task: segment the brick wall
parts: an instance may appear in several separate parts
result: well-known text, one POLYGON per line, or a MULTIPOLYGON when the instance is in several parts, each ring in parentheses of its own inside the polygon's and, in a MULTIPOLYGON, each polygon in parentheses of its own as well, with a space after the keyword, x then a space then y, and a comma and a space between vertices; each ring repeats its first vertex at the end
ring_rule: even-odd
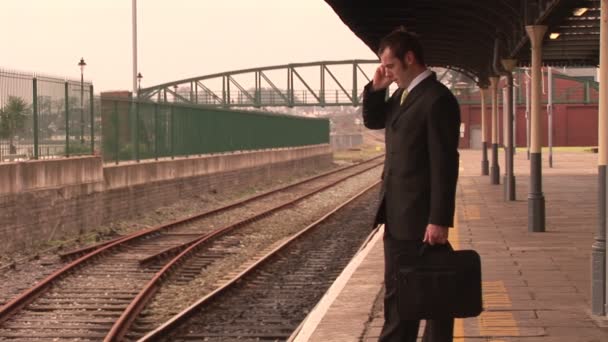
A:
MULTIPOLYGON (((23 248, 33 247, 45 241, 70 239, 97 227, 117 220, 126 219, 153 209, 171 204, 178 200, 213 191, 224 193, 236 192, 260 182, 291 175, 296 176, 304 173, 329 167, 332 161, 332 156, 328 145, 325 151, 311 156, 304 152, 299 159, 285 160, 273 163, 188 177, 174 178, 120 187, 108 187, 103 179, 93 179, 81 184, 66 184, 54 187, 42 187, 24 190, 19 192, 11 191, 0 192, 0 237, 0 253, 13 251, 23 248)), ((0 165, 0 173, 14 174, 18 168, 13 165, 0 165)), ((281 151, 273 151, 270 153, 281 153, 281 151)), ((5 187, 11 189, 15 187, 5 187)))

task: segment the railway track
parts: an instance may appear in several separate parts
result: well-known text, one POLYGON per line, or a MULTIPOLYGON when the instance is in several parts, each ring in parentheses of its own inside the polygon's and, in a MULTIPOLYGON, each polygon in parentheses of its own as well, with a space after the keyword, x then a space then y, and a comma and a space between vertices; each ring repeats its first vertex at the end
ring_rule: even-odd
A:
POLYGON ((289 338, 353 256, 370 232, 370 221, 378 199, 373 185, 360 193, 336 210, 310 225, 280 245, 266 251, 256 262, 216 290, 173 317, 161 326, 138 340, 139 342, 152 341, 284 341, 289 338))
POLYGON ((342 172, 359 168, 372 163, 383 158, 383 154, 361 162, 356 164, 343 167, 320 174, 280 188, 271 190, 257 195, 246 198, 224 206, 194 215, 149 229, 134 232, 125 236, 120 236, 116 238, 61 254, 60 256, 62 260, 72 260, 119 241, 133 237, 143 233, 153 233, 164 229, 177 227, 182 224, 186 224, 194 220, 196 220, 225 212, 274 195, 280 195, 288 191, 292 191, 300 187, 308 187, 315 186, 313 182, 321 180, 326 177, 330 177, 342 172))
MULTIPOLYGON (((65 258, 78 257, 70 264, 54 273, 42 282, 0 308, 0 340, 54 340, 99 340, 116 341, 121 340, 132 322, 160 286, 160 280, 182 261, 175 258, 165 264, 159 263, 178 255, 185 256, 196 251, 214 241, 215 245, 205 249, 207 255, 202 258, 193 258, 189 265, 200 270, 209 266, 202 259, 216 260, 226 258, 230 250, 238 250, 238 241, 244 237, 234 234, 222 236, 232 230, 260 220, 297 202, 330 188, 332 184, 343 182, 354 174, 360 174, 378 166, 376 160, 371 160, 350 168, 346 168, 304 181, 288 187, 256 196, 228 206, 151 229, 134 233, 94 247, 67 254, 65 258)), ((181 277, 189 272, 184 267, 181 277)))

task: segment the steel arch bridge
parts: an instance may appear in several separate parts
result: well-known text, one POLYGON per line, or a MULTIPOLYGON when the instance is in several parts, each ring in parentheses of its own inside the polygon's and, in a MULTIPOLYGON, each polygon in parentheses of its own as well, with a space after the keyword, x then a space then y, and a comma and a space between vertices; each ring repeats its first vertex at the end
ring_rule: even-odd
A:
MULTIPOLYGON (((358 60, 324 61, 281 65, 232 71, 179 80, 145 88, 139 89, 139 99, 161 102, 171 102, 228 107, 256 107, 339 106, 360 106, 363 87, 370 81, 379 60, 358 60)), ((464 72, 451 66, 451 69, 462 73, 464 72)))

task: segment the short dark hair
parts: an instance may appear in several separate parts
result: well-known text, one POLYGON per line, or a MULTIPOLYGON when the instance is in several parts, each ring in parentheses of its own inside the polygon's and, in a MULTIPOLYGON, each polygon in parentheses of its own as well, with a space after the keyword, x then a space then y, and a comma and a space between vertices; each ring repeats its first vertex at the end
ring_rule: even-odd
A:
POLYGON ((379 56, 386 48, 390 48, 396 58, 403 62, 405 56, 408 51, 411 51, 419 64, 425 65, 423 51, 422 47, 417 36, 412 33, 408 32, 402 27, 401 27, 394 30, 380 40, 378 52, 379 56))

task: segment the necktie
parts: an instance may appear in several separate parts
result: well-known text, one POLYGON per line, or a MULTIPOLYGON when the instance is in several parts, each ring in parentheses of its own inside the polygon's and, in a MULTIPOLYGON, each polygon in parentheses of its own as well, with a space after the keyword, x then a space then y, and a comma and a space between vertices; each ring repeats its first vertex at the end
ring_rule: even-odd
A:
POLYGON ((403 104, 408 94, 408 90, 406 89, 404 89, 403 93, 402 93, 400 101, 400 105, 404 105, 403 104))

